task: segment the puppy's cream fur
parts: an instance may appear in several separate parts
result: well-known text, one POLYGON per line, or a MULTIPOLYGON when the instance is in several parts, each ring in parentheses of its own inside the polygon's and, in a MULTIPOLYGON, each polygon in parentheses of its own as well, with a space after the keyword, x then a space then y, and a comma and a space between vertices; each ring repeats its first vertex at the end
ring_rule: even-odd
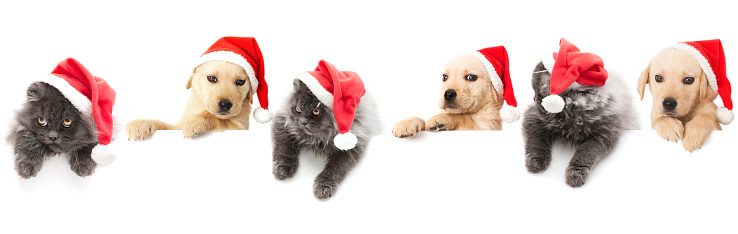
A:
POLYGON ((717 95, 709 87, 706 77, 697 60, 687 52, 673 48, 666 48, 658 53, 651 61, 649 65, 640 76, 637 88, 642 100, 647 83, 653 98, 653 104, 651 113, 652 127, 664 139, 675 142, 681 139, 685 150, 692 152, 700 148, 713 130, 722 130, 716 116, 717 105, 713 102, 717 95), (666 111, 663 107, 662 103, 665 98, 674 98, 678 102, 674 111, 666 111), (683 80, 688 77, 692 77, 696 80, 691 84, 684 84, 683 80), (656 74, 664 78, 662 82, 655 82, 656 74))
POLYGON ((133 120, 126 125, 126 131, 129 140, 145 139, 153 134, 157 130, 182 130, 185 138, 193 137, 203 132, 228 130, 233 129, 246 131, 249 127, 249 117, 253 95, 247 73, 243 68, 230 62, 219 60, 213 60, 202 64, 195 68, 192 75, 187 83, 186 89, 192 89, 192 94, 178 123, 174 125, 157 120, 151 119, 146 120, 140 119, 133 120), (220 111, 218 104, 220 100, 230 100, 233 105, 229 111, 224 112, 220 111), (214 83, 208 82, 208 76, 213 76, 218 80, 214 83), (242 86, 235 83, 240 80, 245 82, 242 86))
POLYGON ((499 112, 503 100, 494 89, 491 79, 482 62, 476 56, 469 54, 461 54, 452 58, 447 64, 444 71, 444 75, 449 76, 447 80, 442 82, 439 101, 440 113, 430 118, 427 122, 418 117, 411 117, 395 124, 392 132, 395 137, 411 137, 423 130, 437 131, 452 130, 502 130, 501 119, 499 112), (456 90, 457 95, 454 101, 446 101, 443 94, 450 89, 456 90), (477 81, 470 81, 466 79, 467 75, 477 75, 477 81))

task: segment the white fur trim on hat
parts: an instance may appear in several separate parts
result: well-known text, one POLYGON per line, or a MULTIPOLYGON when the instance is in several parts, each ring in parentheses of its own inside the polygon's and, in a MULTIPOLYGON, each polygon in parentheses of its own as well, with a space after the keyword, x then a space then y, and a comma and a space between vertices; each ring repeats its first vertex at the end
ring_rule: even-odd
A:
POLYGON ((498 100, 502 100, 504 96, 504 89, 503 84, 501 78, 496 71, 494 67, 481 52, 476 51, 472 53, 470 53, 479 59, 483 64, 490 77, 491 81, 498 96, 498 100))
POLYGON ((240 66, 245 69, 250 81, 252 92, 256 94, 259 83, 255 74, 254 70, 247 60, 240 55, 236 53, 229 51, 215 51, 205 54, 200 57, 198 62, 195 67, 196 67, 206 62, 214 60, 221 60, 233 63, 240 66))
POLYGON ((565 105, 565 103, 563 99, 558 95, 549 95, 543 99, 541 104, 544 108, 547 111, 551 113, 558 113, 562 111, 565 105))
POLYGON ((719 107, 716 111, 716 116, 720 123, 724 125, 728 125, 733 122, 734 116, 734 115, 732 111, 724 107, 719 107))
POLYGON ((500 111, 500 115, 503 121, 507 123, 511 123, 516 121, 520 118, 520 114, 517 108, 507 105, 503 105, 500 111))
POLYGON ((69 84, 66 80, 62 78, 52 74, 50 74, 47 78, 38 81, 51 85, 59 90, 63 94, 65 98, 69 100, 78 111, 84 116, 92 117, 92 104, 90 100, 76 89, 69 84))
POLYGON ((273 115, 271 111, 262 108, 262 107, 258 107, 254 110, 253 115, 254 118, 257 122, 262 123, 266 123, 270 122, 273 118, 273 115))
POLYGON ((97 163, 100 164, 109 164, 113 162, 116 158, 115 149, 115 147, 110 144, 106 145, 98 145, 93 148, 91 154, 92 159, 97 163))
POLYGON ((701 67, 708 81, 708 84, 713 91, 717 94, 718 89, 716 80, 716 76, 713 71, 709 62, 697 49, 690 45, 682 43, 679 43, 671 47, 687 52, 691 55, 697 60, 701 67))
POLYGON ((334 97, 333 94, 326 90, 319 82, 314 76, 307 72, 304 72, 295 78, 302 81, 309 89, 319 100, 319 101, 332 110, 333 108, 333 101, 334 97))
POLYGON ((338 148, 342 150, 349 150, 354 148, 358 141, 357 137, 352 133, 348 132, 343 134, 339 134, 334 137, 334 145, 338 148))

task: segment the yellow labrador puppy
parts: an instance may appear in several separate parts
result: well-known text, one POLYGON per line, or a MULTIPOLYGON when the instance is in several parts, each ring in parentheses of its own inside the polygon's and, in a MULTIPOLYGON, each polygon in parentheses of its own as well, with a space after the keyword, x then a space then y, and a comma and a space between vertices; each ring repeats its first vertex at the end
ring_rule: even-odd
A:
MULTIPOLYGON (((717 95, 716 89, 711 87, 709 75, 715 83, 715 74, 709 66, 705 69, 707 61, 693 46, 687 47, 685 43, 666 48, 655 55, 640 76, 637 89, 642 101, 646 85, 648 85, 653 98, 653 102, 651 114, 652 126, 659 136, 669 141, 676 142, 681 139, 684 149, 690 152, 700 149, 712 131, 721 129, 720 123, 727 123, 717 117, 718 108, 714 101, 717 95)), ((729 119, 732 120, 732 112, 729 119)))

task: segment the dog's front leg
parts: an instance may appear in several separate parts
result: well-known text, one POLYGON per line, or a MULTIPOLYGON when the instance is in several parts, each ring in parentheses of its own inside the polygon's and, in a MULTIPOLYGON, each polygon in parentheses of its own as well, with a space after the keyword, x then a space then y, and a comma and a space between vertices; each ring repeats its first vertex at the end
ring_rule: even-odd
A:
POLYGON ((426 124, 427 123, 418 117, 411 117, 404 120, 400 121, 393 126, 392 134, 396 137, 403 138, 412 137, 419 132, 425 130, 426 124))
POLYGON ((679 120, 675 118, 665 116, 661 116, 652 121, 652 128, 656 131, 659 136, 669 141, 676 142, 683 137, 684 133, 684 128, 683 123, 679 120))
POLYGON ((692 152, 700 148, 705 142, 712 131, 720 129, 720 125, 714 117, 709 115, 697 115, 691 120, 685 124, 684 132, 683 145, 684 149, 690 152, 692 152))
POLYGON ((190 138, 196 136, 200 133, 210 131, 214 129, 220 120, 216 117, 206 111, 204 111, 199 114, 192 116, 184 122, 182 126, 183 134, 185 138, 190 138))
POLYGON ((594 165, 601 159, 612 151, 617 140, 616 136, 610 136, 610 139, 606 140, 602 140, 590 139, 578 146, 573 157, 570 162, 566 170, 566 183, 573 187, 580 187, 585 183, 594 165), (610 142, 603 142, 608 141, 610 142))
POLYGON ((436 131, 457 130, 459 123, 463 121, 463 118, 471 118, 465 115, 460 115, 445 113, 441 113, 432 117, 427 121, 425 129, 432 131, 436 131))

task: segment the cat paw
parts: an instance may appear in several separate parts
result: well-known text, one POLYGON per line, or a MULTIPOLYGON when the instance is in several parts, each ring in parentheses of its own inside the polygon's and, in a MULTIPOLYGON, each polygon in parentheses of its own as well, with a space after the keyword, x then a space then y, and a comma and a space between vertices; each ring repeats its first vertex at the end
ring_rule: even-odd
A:
POLYGON ((16 164, 15 168, 19 176, 23 178, 24 179, 28 179, 32 177, 35 177, 41 169, 42 164, 24 162, 20 161, 22 162, 16 162, 16 164))
POLYGON ((550 154, 547 156, 538 155, 529 153, 527 154, 526 155, 526 167, 529 172, 536 173, 546 170, 548 166, 549 166, 551 161, 551 157, 550 154))
POLYGON ((280 164, 276 162, 275 162, 273 166, 273 174, 276 179, 280 180, 284 180, 293 177, 297 170, 297 165, 292 165, 280 164))
POLYGON ((653 122, 652 128, 655 129, 658 135, 667 141, 676 142, 680 139, 682 139, 684 134, 684 127, 681 121, 674 118, 663 117, 653 122))
POLYGON ((581 166, 569 166, 566 171, 566 182, 569 186, 574 187, 579 187, 585 184, 586 181, 590 172, 590 168, 581 166))
POLYGON ((85 159, 80 159, 74 160, 71 164, 71 170, 75 172, 78 176, 83 177, 85 177, 93 174, 97 165, 91 158, 83 158, 85 159))
POLYGON ((313 192, 315 196, 319 199, 325 199, 331 197, 336 191, 338 187, 338 183, 332 180, 317 179, 314 183, 313 192))
POLYGON ((183 134, 184 138, 191 138, 196 136, 201 133, 209 131, 211 128, 211 124, 207 121, 202 119, 196 118, 186 122, 183 126, 183 134))
POLYGON ((141 119, 137 119, 127 123, 125 127, 126 132, 128 137, 128 140, 132 140, 136 141, 139 139, 145 140, 147 137, 152 136, 157 129, 155 124, 153 124, 145 120, 141 119))
POLYGON ((425 122, 421 119, 417 117, 411 117, 401 121, 397 123, 393 126, 392 134, 396 137, 403 138, 412 137, 419 132, 423 130, 425 126, 425 122))
POLYGON ((441 114, 439 114, 429 119, 426 123, 426 129, 436 132, 440 131, 453 130, 452 126, 451 125, 453 122, 453 118, 447 115, 441 114))

